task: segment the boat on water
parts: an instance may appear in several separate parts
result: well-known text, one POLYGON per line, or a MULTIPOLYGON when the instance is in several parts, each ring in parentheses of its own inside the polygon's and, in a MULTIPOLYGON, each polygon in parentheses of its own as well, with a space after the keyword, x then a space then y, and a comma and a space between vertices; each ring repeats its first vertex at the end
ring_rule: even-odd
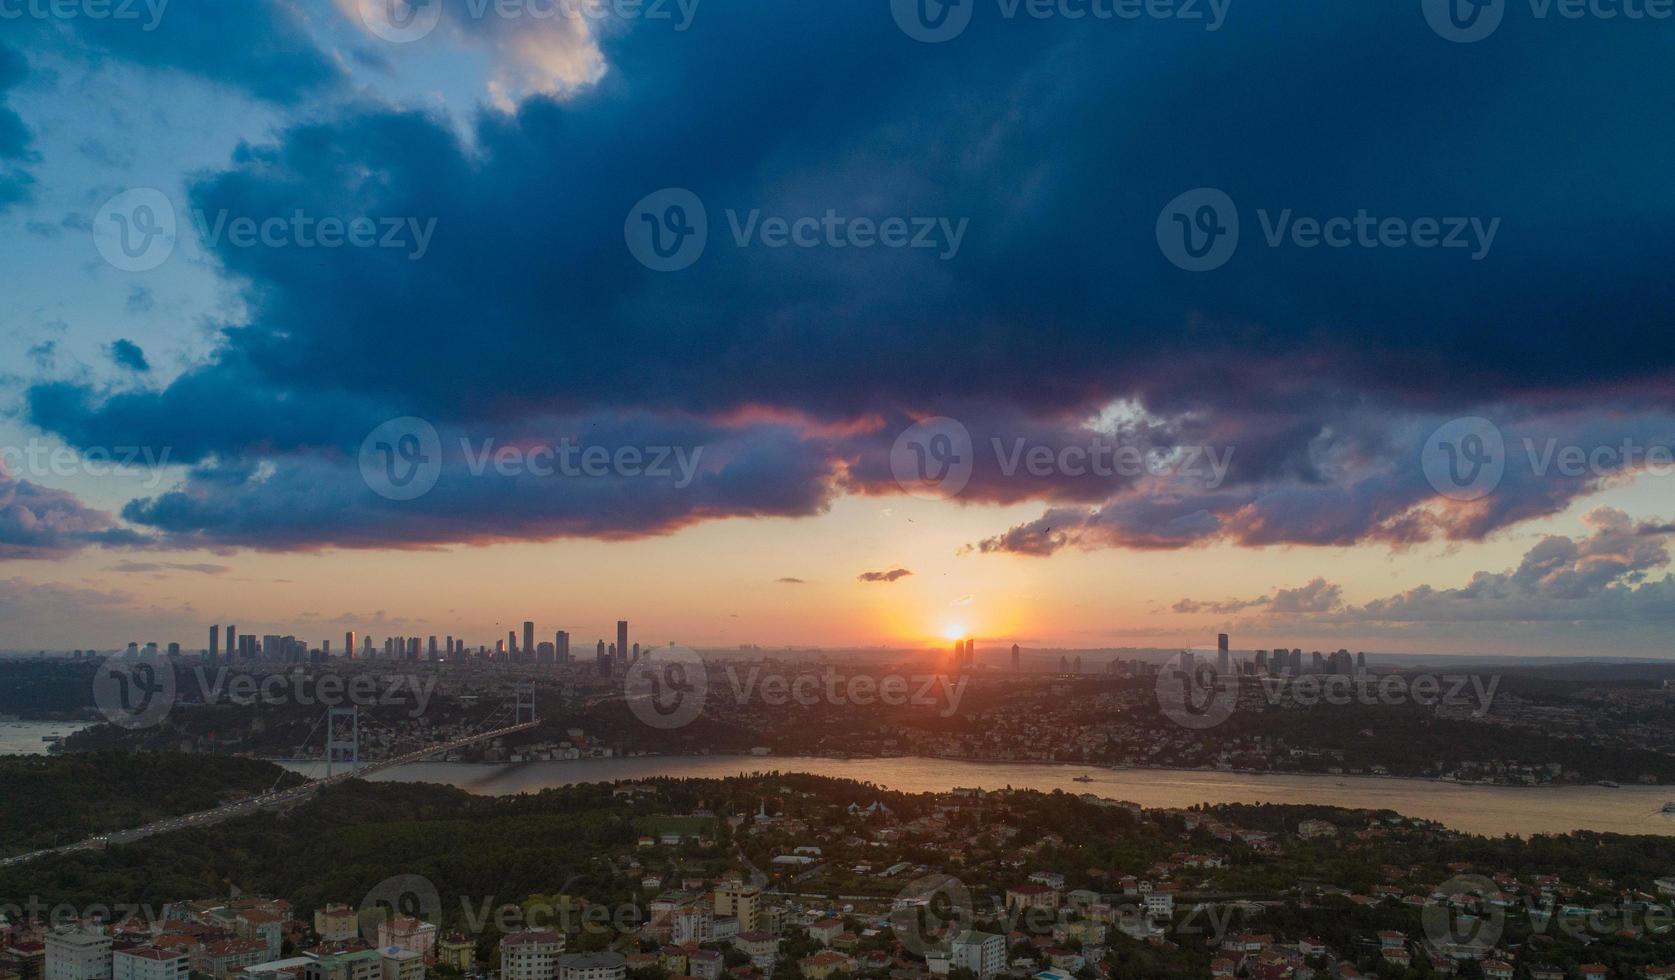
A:
POLYGON ((1090 777, 1084 775, 1080 776, 1074 777, 1072 781, 1082 783, 1090 783, 1094 780, 1090 777))
POLYGON ((1675 802, 1666 802, 1662 808, 1662 812, 1667 813, 1675 813, 1675 802))

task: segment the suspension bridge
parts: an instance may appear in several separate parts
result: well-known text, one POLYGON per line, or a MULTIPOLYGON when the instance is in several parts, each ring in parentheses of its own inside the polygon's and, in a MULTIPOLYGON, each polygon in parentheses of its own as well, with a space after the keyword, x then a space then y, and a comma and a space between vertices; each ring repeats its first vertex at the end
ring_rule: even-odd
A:
POLYGON ((294 804, 314 794, 322 787, 420 761, 477 743, 497 739, 532 729, 538 724, 533 687, 518 687, 512 699, 477 724, 473 732, 442 742, 426 743, 373 761, 360 760, 358 708, 327 708, 305 738, 304 749, 313 742, 324 724, 326 776, 282 790, 278 787, 288 773, 281 773, 266 792, 204 811, 166 818, 148 825, 111 832, 66 845, 0 859, 0 868, 48 856, 98 850, 112 844, 126 843, 169 831, 205 826, 261 810, 294 804))

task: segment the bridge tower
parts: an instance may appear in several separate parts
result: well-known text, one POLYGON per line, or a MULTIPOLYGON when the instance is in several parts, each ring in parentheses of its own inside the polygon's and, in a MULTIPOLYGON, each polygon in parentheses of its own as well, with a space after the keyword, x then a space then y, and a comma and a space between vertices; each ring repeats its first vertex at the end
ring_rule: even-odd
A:
POLYGON ((533 685, 519 685, 515 690, 515 707, 514 724, 534 723, 537 719, 535 701, 535 693, 533 685))
POLYGON ((358 706, 328 708, 327 716, 326 745, 327 778, 331 777, 335 763, 347 763, 351 769, 358 765, 358 706))

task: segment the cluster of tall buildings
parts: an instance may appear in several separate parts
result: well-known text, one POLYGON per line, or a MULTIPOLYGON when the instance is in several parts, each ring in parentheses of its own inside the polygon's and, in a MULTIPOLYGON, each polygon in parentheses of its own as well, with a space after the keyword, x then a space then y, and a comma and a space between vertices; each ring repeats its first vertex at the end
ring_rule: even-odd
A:
MULTIPOLYGON (((497 640, 493 648, 480 645, 473 651, 464 639, 451 636, 390 636, 377 646, 370 635, 357 637, 356 630, 345 631, 342 648, 334 652, 332 640, 325 640, 316 648, 292 635, 270 635, 239 634, 236 624, 209 626, 206 656, 210 661, 232 663, 239 660, 265 660, 292 663, 318 662, 334 658, 395 660, 408 662, 439 661, 459 662, 476 659, 532 664, 574 664, 569 631, 556 630, 551 641, 537 641, 535 621, 524 621, 521 634, 509 630, 504 640, 497 640)), ((603 674, 624 668, 640 656, 640 644, 628 645, 628 620, 617 622, 617 642, 608 647, 601 638, 598 658, 603 674), (619 655, 618 650, 631 650, 627 656, 619 655)), ((179 644, 169 644, 170 655, 180 654, 179 644)), ((145 652, 156 655, 156 644, 149 644, 145 652)), ((131 654, 140 652, 135 644, 129 644, 131 654)))
MULTIPOLYGON (((975 666, 975 640, 971 638, 954 640, 951 668, 957 670, 968 669, 975 666)), ((1018 644, 1013 644, 1010 649, 1010 664, 1012 671, 1020 670, 1020 648, 1018 644)))
MULTIPOLYGON (((1353 655, 1345 648, 1332 653, 1312 652, 1305 671, 1304 652, 1301 648, 1280 648, 1255 650, 1253 659, 1234 663, 1231 656, 1228 633, 1220 633, 1216 650, 1218 672, 1278 676, 1296 676, 1306 673, 1351 675, 1358 676, 1366 674, 1366 655, 1363 651, 1353 655)), ((1183 654, 1190 664, 1193 655, 1190 650, 1183 654)))

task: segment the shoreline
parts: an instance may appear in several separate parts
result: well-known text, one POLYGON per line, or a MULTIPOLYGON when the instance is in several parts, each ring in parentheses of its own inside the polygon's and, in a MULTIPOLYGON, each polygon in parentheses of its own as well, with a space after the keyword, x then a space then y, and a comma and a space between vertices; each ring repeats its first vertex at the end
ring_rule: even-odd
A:
MULTIPOLYGON (((1272 770, 1141 765, 1114 766, 1102 763, 1048 761, 971 759, 907 754, 868 756, 758 755, 731 752, 669 754, 655 753, 580 759, 507 761, 500 762, 429 760, 408 765, 439 764, 480 767, 484 769, 580 763, 619 763, 650 759, 692 760, 697 759, 813 760, 829 763, 866 762, 876 760, 911 760, 979 766, 1013 766, 1035 768, 1074 768, 1119 774, 1126 771, 1236 776, 1415 782, 1474 789, 1556 790, 1597 789, 1601 790, 1630 789, 1649 790, 1663 788, 1675 794, 1675 787, 1667 784, 1624 784, 1613 787, 1600 786, 1597 780, 1555 784, 1536 784, 1488 782, 1462 782, 1444 777, 1362 773, 1280 772, 1272 770)), ((324 765, 324 759, 284 759, 259 756, 262 760, 281 765, 324 765)))

